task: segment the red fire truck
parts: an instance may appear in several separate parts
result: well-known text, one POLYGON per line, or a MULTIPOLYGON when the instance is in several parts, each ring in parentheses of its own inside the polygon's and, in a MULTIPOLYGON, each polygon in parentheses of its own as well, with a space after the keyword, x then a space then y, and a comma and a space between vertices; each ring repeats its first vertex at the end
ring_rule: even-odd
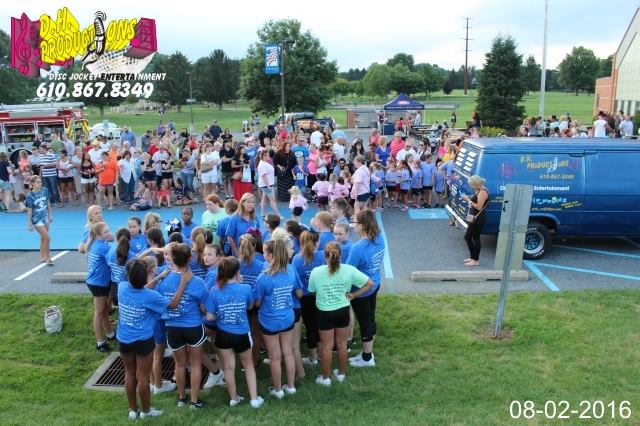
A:
POLYGON ((19 151, 24 150, 31 154, 32 146, 38 135, 41 135, 41 141, 50 142, 54 133, 61 135, 66 132, 73 141, 79 140, 84 136, 88 137, 89 131, 88 122, 83 110, 84 103, 48 103, 44 104, 6 105, 0 104, 0 152, 6 152, 12 162, 17 165, 19 151))

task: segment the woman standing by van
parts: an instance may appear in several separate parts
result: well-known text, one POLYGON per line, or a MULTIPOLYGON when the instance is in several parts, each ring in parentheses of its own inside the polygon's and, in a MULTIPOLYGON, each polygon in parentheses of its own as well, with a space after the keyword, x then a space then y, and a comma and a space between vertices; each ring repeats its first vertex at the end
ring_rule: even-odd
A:
POLYGON ((468 221, 468 227, 464 237, 469 249, 470 255, 463 263, 467 266, 479 266, 479 256, 481 248, 481 242, 480 237, 483 225, 485 224, 486 218, 485 209, 489 202, 489 194, 487 189, 484 185, 485 179, 476 175, 472 175, 468 181, 469 185, 475 192, 473 196, 466 195, 462 198, 469 204, 469 211, 468 220, 473 216, 473 220, 468 221))

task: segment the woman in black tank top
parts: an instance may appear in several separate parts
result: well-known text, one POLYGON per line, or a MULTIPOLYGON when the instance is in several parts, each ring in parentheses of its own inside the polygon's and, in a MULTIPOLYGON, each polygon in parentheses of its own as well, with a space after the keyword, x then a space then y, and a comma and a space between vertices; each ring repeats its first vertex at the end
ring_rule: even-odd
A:
POLYGON ((480 237, 483 225, 485 224, 486 212, 486 208, 489 202, 489 195, 488 191, 484 185, 485 180, 479 176, 475 175, 470 177, 468 183, 475 192, 473 196, 464 195, 463 199, 469 204, 469 216, 474 218, 469 223, 464 237, 469 249, 470 255, 463 263, 467 266, 478 266, 481 247, 480 237))

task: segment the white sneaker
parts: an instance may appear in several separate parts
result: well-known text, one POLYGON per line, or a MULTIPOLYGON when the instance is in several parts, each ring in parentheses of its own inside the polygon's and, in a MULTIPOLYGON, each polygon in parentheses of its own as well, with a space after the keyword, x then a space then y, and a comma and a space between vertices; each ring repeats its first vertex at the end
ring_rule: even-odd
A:
POLYGON ((244 401, 244 398, 240 396, 238 396, 238 398, 234 400, 230 400, 229 402, 229 406, 232 407, 234 407, 238 405, 243 401, 244 401))
POLYGON ((295 394, 297 391, 295 387, 287 387, 289 386, 285 384, 284 386, 283 384, 282 391, 283 389, 285 393, 291 395, 295 394))
POLYGON ((170 392, 176 389, 176 384, 170 381, 163 380, 162 382, 162 386, 158 388, 158 387, 153 386, 153 394, 159 394, 163 393, 170 392))
POLYGON ((149 411, 150 412, 144 413, 145 412, 140 412, 140 418, 143 419, 147 417, 156 417, 160 416, 163 412, 152 407, 151 407, 149 411))
POLYGON ((322 375, 320 375, 316 378, 315 382, 316 384, 321 385, 327 387, 331 386, 331 379, 329 378, 323 378, 322 375))
MULTIPOLYGON (((359 354, 353 357, 349 357, 348 360, 350 362, 359 361, 357 360, 362 360, 362 352, 359 353, 359 354)), ((375 358, 374 354, 372 352, 372 360, 376 359, 375 358)))
POLYGON ((282 399, 284 396, 284 392, 282 389, 278 391, 276 391, 273 387, 269 387, 269 391, 270 395, 278 399, 282 399))
POLYGON ((268 358, 264 358, 263 360, 263 364, 270 365, 270 359, 268 358))
POLYGON ((138 412, 134 411, 135 410, 130 410, 128 414, 128 419, 131 420, 136 420, 138 416, 138 412))
POLYGON ((165 348, 163 356, 165 358, 169 358, 173 356, 173 351, 170 349, 169 348, 165 348))
POLYGON ((345 381, 346 375, 344 374, 339 374, 339 370, 338 369, 334 369, 332 373, 333 373, 333 377, 339 382, 341 383, 345 381))
POLYGON ((318 359, 312 359, 308 357, 303 357, 302 360, 304 365, 311 366, 319 365, 318 364, 318 359))
POLYGON ((365 361, 364 359, 360 358, 359 360, 351 361, 350 364, 353 367, 375 367, 376 364, 374 359, 373 356, 372 357, 369 361, 365 361))
POLYGON ((204 385, 203 389, 209 389, 216 385, 218 385, 224 378, 224 373, 222 369, 220 369, 218 374, 209 373, 206 383, 204 385))
POLYGON ((258 396, 257 399, 253 400, 250 401, 250 403, 251 407, 256 408, 258 408, 262 406, 264 402, 264 399, 260 396, 258 396))

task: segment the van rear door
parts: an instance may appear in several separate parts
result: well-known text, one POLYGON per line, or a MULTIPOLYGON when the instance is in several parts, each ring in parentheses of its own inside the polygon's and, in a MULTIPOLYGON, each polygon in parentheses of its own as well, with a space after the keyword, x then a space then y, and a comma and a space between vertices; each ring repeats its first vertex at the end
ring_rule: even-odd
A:
POLYGON ((607 151, 603 149, 588 152, 586 156, 587 166, 586 189, 584 225, 592 229, 591 234, 602 235, 640 235, 640 174, 638 170, 640 163, 640 151, 607 151))

